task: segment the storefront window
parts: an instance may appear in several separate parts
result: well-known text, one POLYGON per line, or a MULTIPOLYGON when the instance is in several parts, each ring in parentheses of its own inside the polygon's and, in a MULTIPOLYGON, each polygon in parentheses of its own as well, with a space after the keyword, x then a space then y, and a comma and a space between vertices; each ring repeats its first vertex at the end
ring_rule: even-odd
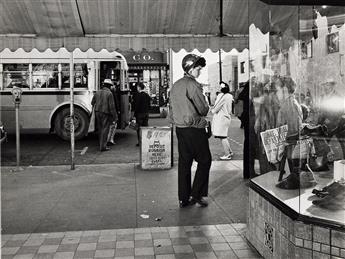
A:
POLYGON ((345 152, 345 82, 344 67, 345 43, 344 7, 326 6, 297 6, 267 5, 262 3, 262 13, 267 15, 266 19, 258 19, 256 10, 249 10, 250 23, 249 32, 249 53, 246 61, 240 63, 240 70, 242 74, 248 73, 248 79, 250 86, 250 101, 253 108, 250 115, 252 123, 250 127, 252 132, 250 148, 255 151, 254 172, 260 176, 252 179, 296 211, 304 215, 333 221, 344 224, 345 212, 344 204, 345 176, 344 156, 345 152), (286 14, 282 17, 282 10, 286 14))
POLYGON ((4 88, 11 88, 15 86, 18 87, 25 88, 29 88, 29 65, 27 64, 4 64, 3 67, 3 82, 4 88))
POLYGON ((245 138, 249 143, 248 152, 244 154, 244 167, 251 178, 249 192, 248 227, 247 238, 265 258, 320 258, 343 257, 340 251, 345 248, 343 240, 345 225, 345 78, 344 70, 345 40, 345 6, 316 6, 282 5, 283 1, 266 1, 250 0, 249 9, 249 51, 239 53, 240 69, 240 79, 248 90, 249 99, 245 127, 245 138))

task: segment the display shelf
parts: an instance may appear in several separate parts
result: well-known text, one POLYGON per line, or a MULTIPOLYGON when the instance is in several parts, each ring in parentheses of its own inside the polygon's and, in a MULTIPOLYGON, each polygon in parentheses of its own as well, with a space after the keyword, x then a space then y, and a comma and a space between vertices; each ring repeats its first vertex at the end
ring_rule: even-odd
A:
POLYGON ((315 186, 308 188, 304 188, 293 190, 288 190, 277 188, 276 184, 278 181, 279 171, 272 171, 251 180, 251 187, 257 191, 267 193, 263 196, 269 199, 279 207, 286 211, 292 218, 298 218, 305 221, 311 221, 315 223, 319 222, 322 225, 332 225, 335 227, 345 228, 345 212, 344 208, 334 210, 330 210, 317 206, 312 203, 313 200, 317 199, 317 196, 312 193, 312 189, 321 189, 333 182, 333 172, 315 172, 314 175, 317 183, 315 186))
POLYGON ((276 170, 250 180, 248 212, 248 225, 247 238, 252 245, 256 248, 263 257, 268 259, 285 258, 301 258, 305 259, 322 258, 345 258, 345 214, 344 210, 331 211, 317 207, 312 204, 312 197, 316 197, 311 193, 314 188, 319 189, 332 182, 329 172, 321 172, 314 174, 318 184, 310 188, 291 190, 285 190, 275 187, 279 174, 276 170))

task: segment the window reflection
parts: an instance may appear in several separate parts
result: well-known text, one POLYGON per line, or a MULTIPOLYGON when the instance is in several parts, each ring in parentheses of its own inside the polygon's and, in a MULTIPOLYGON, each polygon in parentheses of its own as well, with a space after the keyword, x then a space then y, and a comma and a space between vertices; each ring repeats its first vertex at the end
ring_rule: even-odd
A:
POLYGON ((4 64, 3 67, 4 72, 3 73, 3 84, 5 88, 11 88, 15 86, 18 87, 25 88, 29 88, 29 65, 27 64, 4 64))
POLYGON ((58 64, 32 64, 32 72, 33 88, 58 88, 58 64))
MULTIPOLYGON (((78 64, 74 64, 74 87, 79 88, 87 88, 88 84, 88 73, 87 64, 81 63, 76 63, 78 64)), ((69 64, 61 64, 61 72, 62 84, 62 88, 70 88, 70 80, 69 82, 70 73, 69 64)))

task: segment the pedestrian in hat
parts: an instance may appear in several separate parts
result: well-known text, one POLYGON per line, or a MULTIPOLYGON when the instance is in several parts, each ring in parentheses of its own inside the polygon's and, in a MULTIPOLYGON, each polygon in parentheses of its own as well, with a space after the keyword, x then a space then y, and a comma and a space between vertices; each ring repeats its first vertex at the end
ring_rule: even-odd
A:
POLYGON ((107 145, 107 140, 110 126, 113 121, 117 121, 118 118, 115 106, 114 99, 113 95, 110 89, 113 83, 110 79, 105 79, 103 83, 103 87, 96 92, 92 99, 91 103, 95 112, 95 116, 98 133, 99 141, 99 147, 100 151, 107 151, 111 149, 107 145))

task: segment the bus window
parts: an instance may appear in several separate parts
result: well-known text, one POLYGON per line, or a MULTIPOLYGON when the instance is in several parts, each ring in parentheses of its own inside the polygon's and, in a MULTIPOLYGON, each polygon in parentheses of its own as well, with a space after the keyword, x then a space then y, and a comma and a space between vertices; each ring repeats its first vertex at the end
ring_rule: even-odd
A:
MULTIPOLYGON (((88 86, 88 73, 87 64, 83 63, 75 63, 74 66, 74 87, 77 88, 87 88, 88 86)), ((63 88, 69 88, 70 86, 69 79, 70 73, 69 68, 69 64, 61 64, 62 89, 63 88)))
POLYGON ((46 63, 42 64, 32 64, 32 80, 33 80, 32 84, 34 89, 43 88, 58 88, 58 64, 49 64, 46 63))
POLYGON ((87 64, 83 63, 79 64, 74 64, 74 76, 75 84, 74 86, 78 88, 78 87, 87 88, 88 84, 87 80, 88 76, 87 64))
POLYGON ((70 87, 69 80, 70 74, 69 65, 68 63, 66 64, 61 64, 61 74, 62 88, 68 88, 70 87))
POLYGON ((3 82, 4 88, 11 88, 15 86, 23 88, 29 88, 29 64, 4 64, 3 67, 3 82))
POLYGON ((106 61, 102 62, 101 61, 100 72, 100 82, 103 82, 105 78, 106 79, 110 79, 114 82, 119 82, 117 81, 121 80, 120 74, 121 64, 120 62, 106 61))

